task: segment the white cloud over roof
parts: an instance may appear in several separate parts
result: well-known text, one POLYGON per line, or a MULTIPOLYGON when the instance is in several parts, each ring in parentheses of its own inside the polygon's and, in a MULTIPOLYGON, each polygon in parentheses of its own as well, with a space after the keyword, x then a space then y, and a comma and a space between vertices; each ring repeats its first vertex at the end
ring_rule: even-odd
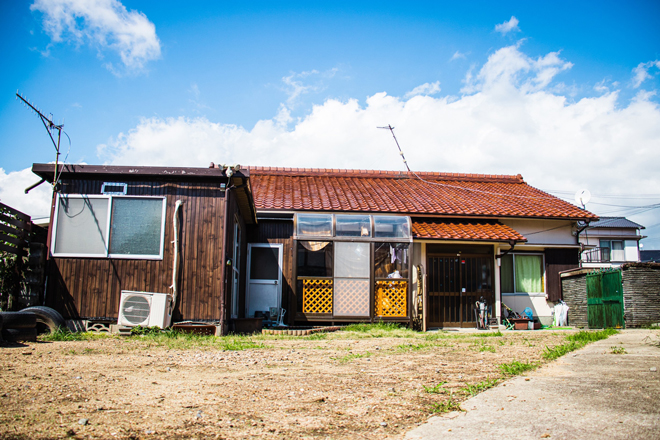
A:
MULTIPOLYGON (((161 54, 160 43, 155 30, 155 26, 143 13, 136 11, 128 11, 124 5, 117 0, 35 0, 30 9, 43 13, 43 23, 44 29, 54 43, 69 41, 78 44, 89 44, 97 48, 102 53, 109 50, 118 53, 125 70, 132 72, 141 71, 147 62, 159 58, 161 54)), ((104 65, 115 73, 120 73, 119 69, 109 61, 104 65)))

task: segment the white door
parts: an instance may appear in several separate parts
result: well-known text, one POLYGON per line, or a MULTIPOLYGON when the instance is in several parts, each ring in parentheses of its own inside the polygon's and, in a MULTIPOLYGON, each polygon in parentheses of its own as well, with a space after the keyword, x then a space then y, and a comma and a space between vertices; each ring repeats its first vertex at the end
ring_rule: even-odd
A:
POLYGON ((282 252, 283 244, 248 244, 248 284, 246 314, 247 317, 254 317, 255 311, 269 311, 270 307, 275 307, 279 308, 281 305, 282 252))

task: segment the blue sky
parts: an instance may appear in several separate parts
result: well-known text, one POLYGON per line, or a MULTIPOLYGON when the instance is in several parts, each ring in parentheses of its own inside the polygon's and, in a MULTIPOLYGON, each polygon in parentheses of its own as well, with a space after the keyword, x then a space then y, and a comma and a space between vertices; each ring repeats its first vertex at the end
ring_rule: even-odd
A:
POLYGON ((54 161, 54 151, 39 120, 15 100, 16 89, 64 126, 72 141, 67 162, 126 164, 207 166, 209 162, 292 166, 402 169, 402 164, 390 136, 374 127, 392 123, 413 169, 523 175, 528 183, 571 200, 574 192, 585 187, 594 195, 587 208, 600 215, 624 215, 647 226, 645 249, 660 248, 660 210, 652 205, 660 203, 660 97, 660 2, 327 2, 198 2, 90 0, 2 2, 0 49, 5 67, 0 73, 0 129, 4 135, 0 148, 0 200, 37 216, 47 212, 47 187, 23 197, 21 190, 35 180, 27 170, 33 162, 54 161))

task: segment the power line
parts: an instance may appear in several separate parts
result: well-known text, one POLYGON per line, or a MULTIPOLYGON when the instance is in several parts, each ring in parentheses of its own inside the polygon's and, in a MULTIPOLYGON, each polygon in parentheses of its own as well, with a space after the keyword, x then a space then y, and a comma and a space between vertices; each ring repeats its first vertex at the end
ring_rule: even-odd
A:
POLYGON ((450 188, 479 193, 497 196, 539 200, 553 200, 558 198, 554 196, 549 197, 541 196, 525 196, 521 195, 497 193, 489 191, 480 190, 472 188, 464 187, 442 183, 427 180, 419 176, 416 172, 411 170, 409 166, 402 150, 394 133, 394 127, 389 125, 385 127, 378 127, 376 128, 390 130, 398 148, 400 156, 401 156, 405 166, 409 173, 413 174, 417 179, 427 184, 450 188))

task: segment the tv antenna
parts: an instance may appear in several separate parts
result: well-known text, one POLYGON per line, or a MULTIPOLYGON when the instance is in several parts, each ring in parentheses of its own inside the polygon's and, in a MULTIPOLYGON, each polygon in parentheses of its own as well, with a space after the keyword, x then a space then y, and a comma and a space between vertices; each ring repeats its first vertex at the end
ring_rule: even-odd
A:
POLYGON ((405 166, 407 168, 408 172, 412 172, 409 167, 406 159, 402 150, 394 133, 394 127, 392 127, 389 123, 388 126, 380 127, 376 127, 379 129, 389 129, 395 141, 399 151, 400 156, 401 156, 405 166))
MULTIPOLYGON (((28 107, 38 115, 47 131, 56 151, 56 157, 54 173, 52 186, 55 188, 59 179, 58 174, 60 150, 61 135, 63 131, 63 124, 56 125, 52 120, 52 113, 50 117, 45 115, 24 97, 20 95, 17 90, 16 97, 18 98, 28 107), (57 142, 55 139, 53 134, 57 130, 57 142)), ((26 194, 32 189, 44 182, 46 179, 42 179, 39 183, 33 185, 25 190, 26 194)), ((69 141, 69 145, 71 145, 71 139, 65 131, 64 133, 69 141)))

